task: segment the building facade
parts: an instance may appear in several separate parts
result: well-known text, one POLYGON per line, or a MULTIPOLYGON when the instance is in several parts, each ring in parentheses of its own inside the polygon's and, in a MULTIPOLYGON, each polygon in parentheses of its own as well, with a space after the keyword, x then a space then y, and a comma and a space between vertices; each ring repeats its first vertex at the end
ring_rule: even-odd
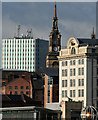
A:
POLYGON ((46 109, 46 104, 48 103, 59 102, 59 79, 58 75, 59 77, 59 72, 58 68, 47 68, 46 71, 44 79, 45 77, 45 81, 44 85, 45 83, 44 88, 44 106, 46 109))
POLYGON ((55 3, 54 12, 53 23, 52 30, 49 36, 49 50, 48 54, 46 58, 46 67, 59 67, 59 62, 57 57, 59 54, 60 49, 61 51, 61 37, 60 33, 58 29, 58 20, 56 10, 56 5, 55 3))
POLYGON ((11 69, 26 70, 30 72, 31 70, 31 72, 40 71, 41 68, 45 68, 46 64, 46 56, 48 52, 48 46, 49 46, 48 44, 49 42, 45 40, 38 39, 26 38, 22 38, 18 37, 20 38, 7 39, 3 39, 2 42, 2 68, 5 69, 11 69))
POLYGON ((95 39, 94 33, 90 36, 92 37, 91 39, 87 39, 71 38, 69 39, 67 45, 67 49, 62 49, 59 54, 59 91, 59 102, 63 101, 61 100, 67 101, 69 97, 70 98, 75 101, 83 101, 84 105, 85 106, 90 105, 94 106, 98 108, 98 39, 95 39))
POLYGON ((32 89, 33 91, 31 80, 31 74, 26 71, 14 70, 9 71, 11 70, 3 70, 2 73, 2 94, 5 95, 19 95, 24 94, 31 98, 32 98, 32 89))

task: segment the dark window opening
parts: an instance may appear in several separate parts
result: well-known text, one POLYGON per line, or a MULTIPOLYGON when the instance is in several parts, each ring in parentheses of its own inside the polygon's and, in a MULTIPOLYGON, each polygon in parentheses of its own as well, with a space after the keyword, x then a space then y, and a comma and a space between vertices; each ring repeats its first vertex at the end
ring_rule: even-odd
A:
POLYGON ((19 78, 19 76, 18 75, 14 75, 14 78, 19 78))
POLYGON ((52 66, 53 64, 53 67, 60 65, 59 64, 58 62, 53 62, 52 66))
POLYGON ((25 79, 25 76, 23 74, 22 78, 25 79))
POLYGON ((73 47, 71 51, 71 54, 75 54, 76 52, 75 53, 75 48, 73 47))
POLYGON ((13 77, 11 74, 9 77, 8 75, 8 82, 12 81, 13 77))
POLYGON ((23 86, 19 87, 22 89, 25 87, 23 86))

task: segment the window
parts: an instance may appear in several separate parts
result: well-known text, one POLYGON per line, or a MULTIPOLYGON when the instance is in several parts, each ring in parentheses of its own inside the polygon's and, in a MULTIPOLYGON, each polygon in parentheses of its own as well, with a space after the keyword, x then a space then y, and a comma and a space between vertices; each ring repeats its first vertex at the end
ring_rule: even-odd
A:
POLYGON ((78 64, 81 64, 81 62, 82 61, 78 60, 78 64))
POLYGON ((72 90, 70 90, 70 97, 72 97, 72 90))
POLYGON ((67 80, 62 80, 62 87, 67 87, 67 80))
POLYGON ((67 76, 67 69, 65 69, 65 76, 67 76))
POLYGON ((75 48, 73 47, 71 51, 71 54, 75 54, 75 48))
POLYGON ((84 64, 84 59, 82 59, 82 64, 84 64))
POLYGON ((81 79, 78 79, 78 86, 81 86, 81 79))
POLYGON ((12 86, 9 86, 9 89, 12 89, 12 86))
POLYGON ((15 91, 15 95, 17 95, 17 91, 15 91))
POLYGON ((72 87, 72 79, 70 79, 70 87, 72 87))
POLYGON ((62 76, 64 76, 64 70, 62 70, 62 76))
POLYGON ((64 87, 64 80, 62 80, 62 87, 64 87))
POLYGON ((75 97, 75 90, 73 90, 73 97, 75 97))
POLYGON ((65 87, 67 87, 67 80, 65 80, 65 87))
POLYGON ((65 90, 65 97, 67 97, 67 90, 65 90))
POLYGON ((62 97, 64 97, 64 89, 62 92, 62 97))
POLYGON ((18 86, 15 86, 15 89, 18 89, 18 86))
POLYGON ((64 62, 62 62, 62 66, 64 66, 64 62))
POLYGON ((25 75, 22 75, 22 78, 25 79, 25 75))
POLYGON ((73 60, 73 65, 75 65, 75 60, 73 60))
POLYGON ((84 68, 82 68, 82 75, 84 75, 84 68))
POLYGON ((12 95, 12 91, 10 91, 10 95, 12 95))
POLYGON ((84 79, 82 79, 82 86, 84 86, 84 79))
POLYGON ((82 88, 82 97, 84 97, 84 90, 82 88))
POLYGON ((68 63, 66 62, 68 61, 65 61, 65 65, 66 67, 68 63))
POLYGON ((76 73, 75 72, 75 67, 73 70, 73 75, 74 77, 76 73))
POLYGON ((70 62, 70 65, 72 65, 72 59, 70 62))
POLYGON ((26 91, 26 94, 29 94, 29 91, 26 91))
POLYGON ((78 90, 78 97, 80 97, 80 90, 78 90))
POLYGON ((75 86, 75 79, 73 79, 73 86, 75 86))
POLYGON ((79 88, 78 93, 78 97, 84 97, 84 89, 82 89, 80 90, 79 88))
POLYGON ((23 94, 23 91, 21 91, 20 94, 23 94))
POLYGON ((29 89, 29 86, 26 86, 26 89, 29 89))
POLYGON ((25 87, 23 86, 19 87, 22 89, 25 87))
POLYGON ((70 69, 70 76, 72 76, 72 69, 70 69))
POLYGON ((84 79, 78 79, 78 86, 84 86, 84 79))

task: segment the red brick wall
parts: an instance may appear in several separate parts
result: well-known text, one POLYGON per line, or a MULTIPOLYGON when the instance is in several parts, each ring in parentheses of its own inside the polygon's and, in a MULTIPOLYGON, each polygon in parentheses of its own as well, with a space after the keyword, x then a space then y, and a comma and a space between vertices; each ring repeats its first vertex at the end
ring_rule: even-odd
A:
POLYGON ((5 90, 5 94, 10 94, 11 90, 13 95, 14 93, 15 95, 15 91, 17 91, 17 94, 20 95, 21 93, 19 92, 23 91, 23 93, 32 98, 32 86, 31 82, 29 82, 21 78, 17 78, 17 79, 12 81, 6 85, 5 90), (23 86, 25 88, 22 89, 19 87, 23 86), (12 86, 12 89, 9 89, 9 86, 12 86), (18 86, 18 89, 15 89, 15 86, 18 86), (29 89, 26 89, 26 86, 29 86, 29 89), (26 94, 27 90, 29 93, 30 94, 26 94))
POLYGON ((45 79, 44 92, 44 108, 46 108, 47 98, 47 75, 45 73, 45 79))
POLYGON ((53 102, 59 102, 59 85, 58 84, 54 84, 53 87, 53 102))

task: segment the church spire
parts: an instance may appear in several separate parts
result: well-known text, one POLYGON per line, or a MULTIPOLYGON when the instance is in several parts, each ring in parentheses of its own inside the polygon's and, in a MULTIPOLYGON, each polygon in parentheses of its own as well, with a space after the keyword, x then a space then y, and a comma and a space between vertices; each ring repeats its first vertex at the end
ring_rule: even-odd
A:
POLYGON ((58 17, 57 16, 56 11, 56 4, 55 2, 54 14, 54 18, 58 17))
POLYGON ((56 4, 55 2, 54 11, 53 22, 51 23, 53 23, 52 27, 52 31, 50 32, 49 39, 49 52, 46 59, 46 67, 57 67, 58 69, 59 65, 59 62, 57 56, 59 56, 59 52, 61 49, 61 37, 60 33, 58 29, 58 25, 57 20, 58 22, 57 15, 57 11, 56 4))
POLYGON ((56 9, 56 4, 55 2, 54 12, 53 21, 53 25, 52 29, 53 31, 56 30, 58 31, 58 26, 57 19, 58 21, 57 16, 57 11, 56 13, 57 9, 56 11, 57 7, 56 9))
POLYGON ((94 27, 93 25, 93 30, 91 34, 91 39, 95 39, 94 27))

